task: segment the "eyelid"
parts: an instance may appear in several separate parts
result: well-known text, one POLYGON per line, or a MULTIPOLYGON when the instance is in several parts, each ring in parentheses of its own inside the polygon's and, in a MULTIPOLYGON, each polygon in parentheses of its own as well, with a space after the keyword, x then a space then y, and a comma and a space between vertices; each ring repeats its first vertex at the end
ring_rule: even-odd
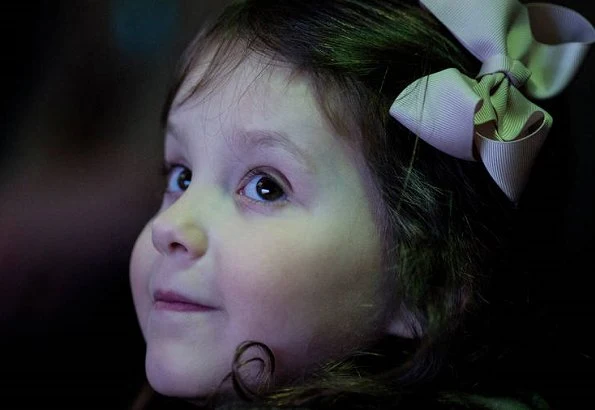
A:
POLYGON ((258 167, 250 170, 243 179, 242 186, 245 186, 245 182, 246 182, 253 177, 259 175, 266 175, 272 177, 274 181, 280 185, 284 190, 292 192, 293 189, 290 182, 279 172, 272 169, 268 167, 258 167))
POLYGON ((173 170, 179 167, 184 167, 183 165, 175 163, 170 163, 166 161, 164 161, 161 166, 161 175, 167 180, 173 170))

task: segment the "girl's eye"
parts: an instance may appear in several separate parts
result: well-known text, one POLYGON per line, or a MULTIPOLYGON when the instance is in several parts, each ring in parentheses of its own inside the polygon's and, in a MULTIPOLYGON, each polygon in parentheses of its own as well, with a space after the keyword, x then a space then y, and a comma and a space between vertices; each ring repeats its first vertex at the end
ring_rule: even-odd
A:
POLYGON ((184 191, 188 188, 191 182, 192 176, 192 172, 187 168, 183 166, 179 165, 172 165, 168 166, 164 169, 164 173, 166 176, 166 192, 171 193, 179 192, 184 191))
POLYGON ((244 186, 240 191, 240 195, 245 196, 254 201, 263 203, 273 203, 284 202, 286 199, 286 194, 283 188, 275 180, 275 179, 267 174, 260 171, 251 171, 246 178, 247 183, 244 186))

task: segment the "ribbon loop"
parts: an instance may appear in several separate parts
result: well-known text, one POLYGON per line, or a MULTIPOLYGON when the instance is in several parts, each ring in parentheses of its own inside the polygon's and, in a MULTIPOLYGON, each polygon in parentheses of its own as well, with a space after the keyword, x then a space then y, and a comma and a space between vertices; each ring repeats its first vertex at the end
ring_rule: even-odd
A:
POLYGON ((595 37, 595 28, 581 15, 565 7, 547 4, 524 5, 518 0, 420 0, 483 65, 476 79, 469 78, 455 69, 449 69, 424 77, 410 85, 396 98, 390 110, 391 115, 419 137, 445 153, 465 160, 481 160, 496 183, 512 201, 517 201, 528 179, 531 167, 552 125, 552 117, 544 110, 527 99, 520 89, 532 98, 550 98, 564 89, 575 75, 595 37))

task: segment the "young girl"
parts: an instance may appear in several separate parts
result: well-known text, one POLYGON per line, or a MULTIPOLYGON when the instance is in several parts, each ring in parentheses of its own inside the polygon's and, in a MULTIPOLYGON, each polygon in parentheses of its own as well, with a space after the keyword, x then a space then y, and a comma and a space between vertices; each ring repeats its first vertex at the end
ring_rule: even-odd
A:
MULTIPOLYGON (((247 402, 254 406, 398 408, 520 406, 520 401, 497 400, 478 395, 456 376, 476 348, 465 336, 487 290, 486 281, 496 269, 512 204, 517 203, 534 159, 551 125, 551 116, 528 99, 552 97, 570 82, 595 34, 591 25, 578 14, 554 5, 524 6, 516 0, 421 1, 375 0, 249 0, 234 3, 191 44, 184 58, 182 72, 164 112, 166 187, 161 208, 139 236, 131 258, 131 283, 137 314, 147 344, 146 369, 148 380, 154 391, 202 406, 247 402)), ((527 404, 538 406, 537 399, 529 397, 527 404)))

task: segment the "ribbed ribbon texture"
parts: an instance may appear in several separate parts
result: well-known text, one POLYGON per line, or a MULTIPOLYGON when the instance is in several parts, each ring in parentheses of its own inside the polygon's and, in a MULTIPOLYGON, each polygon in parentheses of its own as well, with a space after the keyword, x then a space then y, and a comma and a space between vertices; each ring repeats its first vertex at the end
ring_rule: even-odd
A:
POLYGON ((529 99, 545 99, 553 97, 562 91, 574 77, 595 38, 595 29, 583 16, 565 7, 542 3, 525 5, 516 0, 421 0, 420 3, 445 25, 464 47, 484 64, 476 78, 471 78, 452 68, 422 78, 409 85, 395 100, 390 110, 391 115, 419 137, 438 149, 455 157, 468 160, 480 160, 496 183, 512 201, 517 202, 526 184, 534 161, 552 125, 552 116, 529 99))

